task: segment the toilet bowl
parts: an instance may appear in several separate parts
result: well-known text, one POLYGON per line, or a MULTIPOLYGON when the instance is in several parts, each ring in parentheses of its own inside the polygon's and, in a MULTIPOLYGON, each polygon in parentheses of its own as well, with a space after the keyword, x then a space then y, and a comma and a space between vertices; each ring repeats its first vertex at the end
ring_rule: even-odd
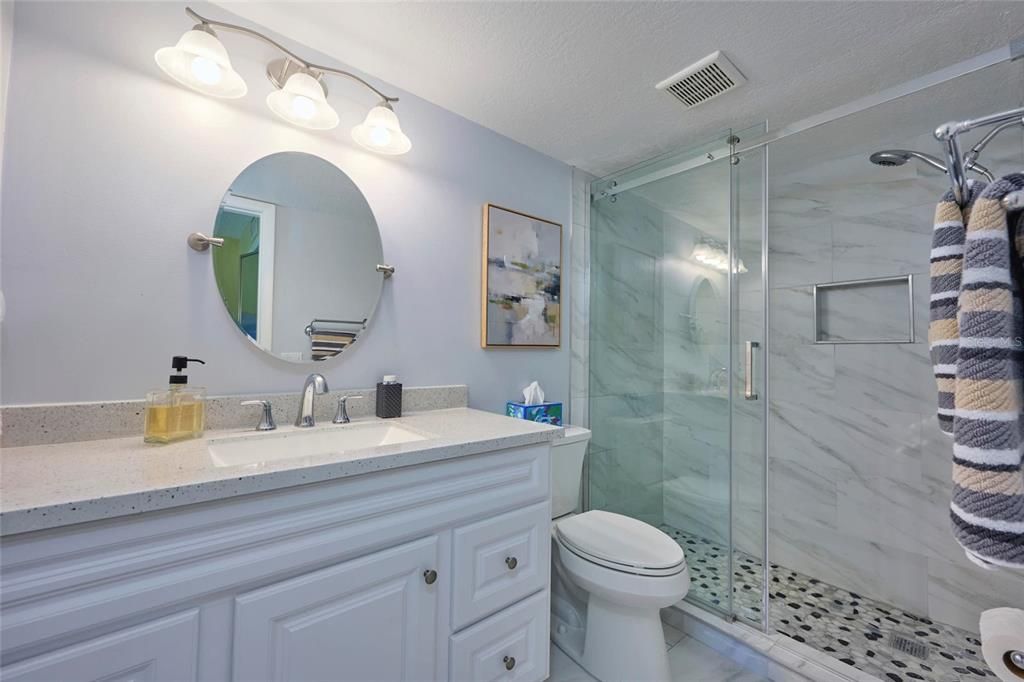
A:
POLYGON ((582 462, 590 432, 572 427, 552 448, 553 523, 552 528, 552 639, 559 648, 602 682, 625 680, 661 681, 671 679, 659 610, 681 600, 689 590, 690 576, 682 548, 666 534, 643 521, 597 509, 579 514, 572 513, 578 501, 582 462), (575 488, 569 477, 575 475, 575 488))

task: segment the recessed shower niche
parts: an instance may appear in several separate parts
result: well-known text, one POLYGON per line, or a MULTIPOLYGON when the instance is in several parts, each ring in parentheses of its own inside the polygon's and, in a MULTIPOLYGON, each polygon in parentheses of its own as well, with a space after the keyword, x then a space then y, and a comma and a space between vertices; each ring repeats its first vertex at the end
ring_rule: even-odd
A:
POLYGON ((813 285, 812 293, 814 342, 820 344, 915 343, 913 275, 902 276, 854 280, 813 285))

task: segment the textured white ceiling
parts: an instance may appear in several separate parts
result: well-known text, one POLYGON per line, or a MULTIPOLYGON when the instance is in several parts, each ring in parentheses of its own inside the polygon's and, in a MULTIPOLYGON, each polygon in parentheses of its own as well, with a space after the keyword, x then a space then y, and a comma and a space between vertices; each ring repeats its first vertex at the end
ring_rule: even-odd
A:
POLYGON ((879 2, 835 2, 218 2, 225 8, 547 154, 600 176, 675 148, 697 143, 729 127, 740 129, 768 119, 771 129, 1005 44, 1024 31, 1024 2, 879 2), (745 86, 689 112, 653 85, 718 48, 726 53, 750 81, 745 86))

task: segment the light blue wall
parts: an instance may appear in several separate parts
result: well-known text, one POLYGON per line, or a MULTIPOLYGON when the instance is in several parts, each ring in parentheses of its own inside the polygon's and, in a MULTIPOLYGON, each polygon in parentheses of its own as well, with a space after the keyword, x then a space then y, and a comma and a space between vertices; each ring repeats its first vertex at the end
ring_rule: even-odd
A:
MULTIPOLYGON (((195 94, 171 82, 154 66, 153 51, 176 40, 189 25, 180 3, 21 3, 17 6, 4 164, 0 266, 8 310, 2 329, 2 403, 18 404, 137 398, 165 381, 171 355, 187 353, 209 363, 191 374, 214 394, 298 389, 308 369, 268 357, 251 345, 230 321, 217 295, 209 256, 190 251, 183 242, 190 231, 211 231, 220 198, 236 175, 254 160, 276 151, 297 150, 318 154, 347 172, 365 193, 380 225, 386 261, 398 267, 367 334, 338 360, 317 365, 334 387, 372 386, 383 373, 397 373, 407 385, 466 383, 472 406, 497 410, 532 379, 539 379, 550 397, 568 400, 568 326, 563 319, 562 349, 513 351, 480 349, 480 252, 482 205, 492 202, 570 225, 570 167, 402 91, 397 110, 414 146, 411 154, 395 159, 372 155, 353 145, 348 132, 374 103, 371 94, 341 80, 331 80, 331 99, 343 121, 329 133, 308 133, 276 120, 262 102, 271 87, 262 74, 268 50, 230 33, 221 36, 251 91, 243 100, 221 101, 195 94)), ((197 10, 231 20, 223 10, 197 5, 197 10)), ((333 62, 286 40, 313 60, 333 62)))

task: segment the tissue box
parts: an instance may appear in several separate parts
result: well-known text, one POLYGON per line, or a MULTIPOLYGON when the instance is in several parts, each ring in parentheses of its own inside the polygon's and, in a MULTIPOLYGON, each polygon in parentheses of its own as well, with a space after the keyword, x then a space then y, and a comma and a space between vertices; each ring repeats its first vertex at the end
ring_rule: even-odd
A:
POLYGON ((510 417, 528 420, 562 427, 562 402, 552 402, 528 405, 523 403, 508 401, 506 408, 506 415, 510 417))

